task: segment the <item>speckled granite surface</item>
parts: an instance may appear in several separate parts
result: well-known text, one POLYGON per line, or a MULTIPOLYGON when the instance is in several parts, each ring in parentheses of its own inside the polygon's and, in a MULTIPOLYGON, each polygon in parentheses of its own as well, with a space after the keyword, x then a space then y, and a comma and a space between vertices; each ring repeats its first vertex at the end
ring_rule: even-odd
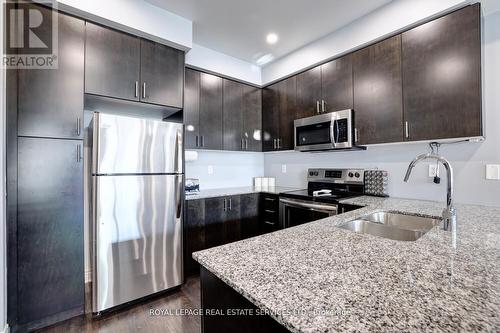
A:
POLYGON ((444 203, 385 198, 359 197, 344 202, 367 206, 359 210, 234 243, 194 253, 192 257, 261 309, 271 312, 274 318, 293 332, 467 332, 471 331, 500 332, 500 208, 463 205, 457 205, 458 223, 456 234, 441 230, 441 226, 436 226, 416 242, 402 242, 355 233, 335 226, 371 212, 384 210, 440 217, 444 203))
POLYGON ((280 186, 272 187, 254 187, 250 186, 248 187, 243 187, 225 188, 217 189, 203 190, 196 194, 192 194, 186 195, 186 200, 191 200, 207 198, 233 195, 237 195, 255 193, 268 193, 277 194, 289 191, 299 190, 297 188, 279 187, 280 186))

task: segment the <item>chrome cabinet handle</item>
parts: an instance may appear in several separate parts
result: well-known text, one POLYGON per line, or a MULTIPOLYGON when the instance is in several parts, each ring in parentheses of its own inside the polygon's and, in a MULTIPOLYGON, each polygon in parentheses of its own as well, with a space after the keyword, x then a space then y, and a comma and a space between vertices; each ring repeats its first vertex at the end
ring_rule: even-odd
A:
POLYGON ((273 149, 276 149, 276 139, 273 139, 273 149))
POLYGON ((223 204, 223 211, 226 211, 226 199, 224 199, 223 204))
POLYGON ((144 100, 146 97, 146 82, 143 82, 142 97, 144 100))
POLYGON ((77 117, 76 122, 76 132, 77 136, 80 136, 81 134, 81 118, 79 117, 77 117))
POLYGON ((248 139, 244 139, 245 141, 245 150, 248 150, 248 139))
POLYGON ((326 103, 323 99, 321 102, 322 112, 325 113, 326 111, 326 103))
POLYGON ((266 224, 274 226, 276 224, 274 222, 264 221, 265 224, 266 222, 266 224))
POLYGON ((317 113, 320 114, 320 103, 318 99, 316 102, 317 113))
POLYGON ((137 98, 139 97, 139 82, 137 81, 135 81, 135 90, 134 97, 137 98))
POLYGON ((409 138, 409 122, 407 121, 405 121, 405 138, 409 138))
POLYGON ((199 147, 199 137, 200 136, 196 135, 196 145, 195 143, 196 147, 199 147))
POLYGON ((277 140, 277 148, 279 149, 283 148, 281 146, 281 138, 280 138, 278 139, 277 140))
POLYGON ((200 136, 200 147, 204 147, 204 136, 200 136))
POLYGON ((244 150, 244 146, 245 148, 244 144, 244 140, 245 139, 241 138, 240 145, 241 150, 244 150))
POLYGON ((229 202, 229 207, 228 208, 230 212, 232 209, 232 200, 230 197, 229 202))

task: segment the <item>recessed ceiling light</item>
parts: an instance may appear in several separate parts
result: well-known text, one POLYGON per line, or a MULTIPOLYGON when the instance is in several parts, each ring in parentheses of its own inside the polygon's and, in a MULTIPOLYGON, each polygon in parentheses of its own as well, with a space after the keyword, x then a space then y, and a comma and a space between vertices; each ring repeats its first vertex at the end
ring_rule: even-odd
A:
POLYGON ((278 35, 274 33, 270 33, 266 36, 266 40, 268 44, 275 44, 278 40, 278 35))

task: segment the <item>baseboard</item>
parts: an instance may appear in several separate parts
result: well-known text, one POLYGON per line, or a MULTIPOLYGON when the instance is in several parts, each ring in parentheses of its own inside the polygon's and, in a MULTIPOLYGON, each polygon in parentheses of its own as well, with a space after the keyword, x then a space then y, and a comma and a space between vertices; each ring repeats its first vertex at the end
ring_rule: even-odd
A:
POLYGON ((85 275, 84 279, 85 283, 88 283, 92 281, 92 271, 90 270, 86 270, 88 271, 85 271, 84 275, 85 275))
POLYGON ((5 324, 5 326, 1 332, 2 333, 8 333, 10 332, 10 328, 8 324, 5 324))

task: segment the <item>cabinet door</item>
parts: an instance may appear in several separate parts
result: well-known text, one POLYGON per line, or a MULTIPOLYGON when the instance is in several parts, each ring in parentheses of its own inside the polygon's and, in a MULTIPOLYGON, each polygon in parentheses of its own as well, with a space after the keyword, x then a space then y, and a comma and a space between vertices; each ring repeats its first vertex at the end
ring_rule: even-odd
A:
POLYGON ((241 235, 242 239, 257 236, 259 233, 259 202, 260 194, 256 193, 252 194, 241 195, 240 197, 241 235))
POLYGON ((322 88, 322 99, 324 102, 324 112, 330 112, 348 109, 353 109, 353 91, 352 68, 352 58, 350 54, 329 62, 321 66, 322 88))
POLYGON ((243 120, 242 115, 243 117, 243 91, 242 84, 231 80, 223 79, 223 146, 224 150, 239 151, 243 149, 242 134, 243 120))
MULTIPOLYGON (((67 138, 83 138, 82 122, 83 118, 84 62, 85 23, 81 20, 62 14, 56 14, 58 18, 58 69, 37 69, 19 70, 18 111, 18 135, 25 136, 67 138)), ((37 10, 41 11, 44 19, 52 20, 52 11, 43 7, 36 6, 37 10)), ((52 35, 52 30, 43 29, 36 34, 52 35)))
POLYGON ((261 89, 247 85, 243 85, 243 138, 246 140, 245 145, 245 150, 258 152, 262 151, 262 98, 261 89))
POLYGON ((276 149, 276 141, 279 137, 280 116, 279 95, 279 89, 278 91, 279 84, 274 84, 263 89, 262 94, 262 127, 263 131, 262 135, 263 151, 272 151, 276 149))
POLYGON ((184 222, 184 237, 185 241, 184 252, 184 272, 185 276, 189 276, 197 274, 199 271, 199 265, 192 257, 192 253, 198 251, 205 249, 205 200, 202 199, 198 200, 186 200, 186 212, 184 222))
POLYGON ((140 40, 135 37, 87 22, 86 27, 85 70, 85 93, 138 101, 139 97, 140 84, 139 80, 140 64, 140 40))
POLYGON ((403 129, 402 88, 401 61, 401 34, 355 52, 353 56, 354 109, 355 125, 358 132, 358 144, 371 144, 403 141, 403 129))
POLYGON ((240 206, 240 196, 231 196, 226 198, 227 205, 226 208, 226 214, 224 222, 225 230, 225 243, 228 243, 241 240, 241 226, 240 221, 241 217, 240 206))
POLYGON ((141 40, 141 101, 156 104, 177 108, 182 108, 184 65, 184 52, 161 44, 146 40, 141 40))
POLYGON ((224 226, 226 214, 225 207, 224 198, 220 197, 216 198, 211 198, 205 199, 205 247, 209 248, 217 246, 224 244, 226 238, 225 235, 225 226, 224 226))
POLYGON ((200 72, 186 68, 185 75, 184 106, 183 113, 183 120, 185 127, 185 149, 194 149, 199 147, 199 136, 200 128, 199 130, 200 112, 200 72))
POLYGON ((200 146, 205 149, 222 150, 223 146, 222 134, 223 132, 223 123, 222 119, 223 115, 222 86, 222 78, 210 74, 200 73, 200 146))
POLYGON ((402 34, 403 69, 404 80, 403 84, 405 119, 408 123, 409 140, 422 140, 480 136, 482 132, 481 105, 481 31, 480 4, 475 4, 410 30, 402 34))
POLYGON ((321 100, 321 67, 319 66, 311 69, 296 76, 297 84, 297 117, 298 119, 312 116, 320 113, 321 108, 318 108, 318 104, 321 100))
POLYGON ((289 150, 294 149, 294 122, 297 113, 296 106, 296 77, 294 76, 280 82, 279 85, 279 135, 279 142, 278 149, 283 150, 289 150))
POLYGON ((18 203, 17 238, 18 272, 17 277, 18 317, 20 325, 65 312, 84 313, 84 270, 83 199, 83 169, 82 162, 78 157, 77 149, 82 149, 82 140, 45 139, 37 138, 18 138, 18 203))

